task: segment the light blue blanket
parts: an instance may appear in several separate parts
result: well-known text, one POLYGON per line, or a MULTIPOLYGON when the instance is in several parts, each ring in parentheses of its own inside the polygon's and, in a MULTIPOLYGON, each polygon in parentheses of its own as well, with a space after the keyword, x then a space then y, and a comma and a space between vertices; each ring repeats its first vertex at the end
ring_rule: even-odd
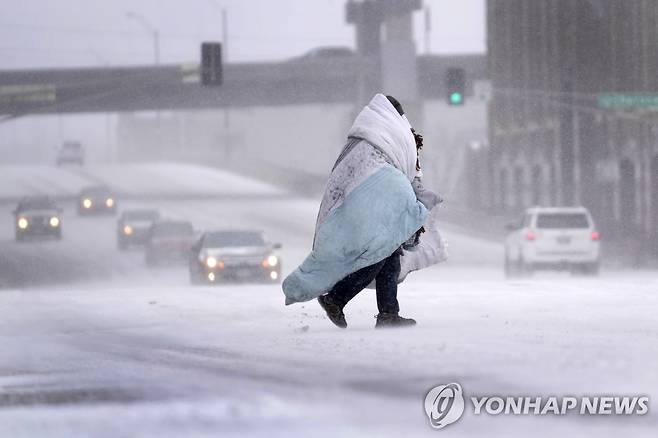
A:
POLYGON ((389 256, 424 224, 428 214, 424 205, 418 201, 407 176, 393 166, 386 164, 364 180, 347 195, 343 203, 330 211, 325 220, 321 223, 316 231, 314 249, 299 267, 285 279, 282 286, 286 297, 286 304, 311 300, 327 292, 338 282, 348 275, 360 269, 378 262, 389 256))

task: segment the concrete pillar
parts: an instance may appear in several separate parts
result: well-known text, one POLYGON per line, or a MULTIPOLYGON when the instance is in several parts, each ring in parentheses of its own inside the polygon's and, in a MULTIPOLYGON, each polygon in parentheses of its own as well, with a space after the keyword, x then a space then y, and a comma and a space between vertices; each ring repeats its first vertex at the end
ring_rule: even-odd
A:
POLYGON ((413 36, 412 11, 388 16, 385 20, 385 38, 382 46, 381 55, 382 85, 385 92, 393 95, 406 105, 418 103, 418 77, 416 57, 416 48, 413 36))

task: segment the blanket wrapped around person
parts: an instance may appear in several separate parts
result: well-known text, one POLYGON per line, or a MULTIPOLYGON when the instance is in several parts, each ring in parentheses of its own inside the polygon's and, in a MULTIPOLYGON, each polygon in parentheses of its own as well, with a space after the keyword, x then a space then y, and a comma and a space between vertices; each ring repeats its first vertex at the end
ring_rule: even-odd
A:
POLYGON ((417 246, 403 252, 399 282, 410 272, 445 260, 445 248, 434 221, 429 219, 429 211, 434 205, 427 207, 419 200, 412 184, 416 175, 417 150, 411 126, 405 116, 401 116, 384 95, 378 93, 357 117, 348 134, 348 141, 336 162, 328 180, 318 215, 312 252, 284 281, 282 287, 288 304, 312 300, 332 289, 334 285, 348 275, 387 258, 411 238, 425 225, 427 232, 422 235, 417 246))

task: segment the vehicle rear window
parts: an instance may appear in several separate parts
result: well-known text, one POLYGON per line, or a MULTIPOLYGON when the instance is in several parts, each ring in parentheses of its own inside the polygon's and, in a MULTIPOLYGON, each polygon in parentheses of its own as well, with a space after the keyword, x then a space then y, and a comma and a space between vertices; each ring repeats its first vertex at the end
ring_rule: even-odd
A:
POLYGON ((162 223, 155 226, 153 230, 153 234, 157 236, 180 236, 191 235, 194 233, 192 225, 188 223, 183 222, 179 223, 175 222, 169 223, 162 223))
POLYGON ((211 233, 207 234, 204 240, 204 247, 226 247, 259 246, 264 246, 265 242, 261 234, 256 232, 221 232, 217 233, 211 233))
POLYGON ((554 213, 550 214, 544 213, 537 216, 537 228, 545 228, 549 229, 564 228, 589 228, 589 223, 587 215, 580 213, 554 213))

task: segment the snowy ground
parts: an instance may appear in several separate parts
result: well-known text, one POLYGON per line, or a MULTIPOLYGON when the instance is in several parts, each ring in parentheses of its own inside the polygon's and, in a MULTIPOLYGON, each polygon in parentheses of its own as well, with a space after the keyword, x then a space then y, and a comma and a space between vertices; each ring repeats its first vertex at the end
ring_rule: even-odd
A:
POLYGON ((243 195, 244 196, 280 195, 282 191, 266 184, 239 176, 197 165, 166 163, 142 163, 123 165, 97 165, 88 167, 72 166, 53 167, 49 166, 0 166, 0 199, 17 199, 23 196, 45 194, 58 198, 74 198, 84 186, 105 184, 124 197, 175 197, 179 199, 187 197, 193 198, 243 195))
MULTIPOLYGON (((0 293, 0 437, 93 437, 272 436, 572 436, 655 436, 658 417, 653 411, 642 417, 498 417, 465 415, 460 421, 439 432, 431 429, 422 408, 426 392, 437 384, 459 381, 467 395, 566 395, 647 394, 655 400, 658 393, 658 277, 655 272, 604 272, 600 278, 573 278, 557 273, 515 281, 505 281, 500 270, 500 246, 447 229, 452 256, 450 262, 413 275, 400 288, 401 313, 418 319, 418 327, 396 331, 373 331, 375 308, 373 292, 363 292, 346 309, 349 328, 343 331, 331 325, 315 302, 285 308, 280 287, 240 285, 190 287, 184 267, 147 271, 138 250, 120 254, 115 248, 115 218, 76 218, 71 203, 65 203, 64 241, 13 243, 9 204, 0 208, 0 217, 6 218, 0 229, 0 293)), ((259 184, 204 169, 193 183, 176 182, 194 169, 151 166, 151 173, 172 176, 142 192, 176 195, 174 188, 181 184, 180 199, 189 194, 216 195, 214 199, 127 201, 122 205, 157 205, 167 216, 189 218, 198 228, 253 227, 264 229, 274 241, 283 242, 284 272, 293 269, 310 246, 317 204, 259 184), (198 188, 218 186, 225 191, 208 193, 198 188)), ((93 176, 141 197, 140 178, 115 180, 120 168, 93 176)), ((16 182, 16 190, 33 190, 16 182)))

